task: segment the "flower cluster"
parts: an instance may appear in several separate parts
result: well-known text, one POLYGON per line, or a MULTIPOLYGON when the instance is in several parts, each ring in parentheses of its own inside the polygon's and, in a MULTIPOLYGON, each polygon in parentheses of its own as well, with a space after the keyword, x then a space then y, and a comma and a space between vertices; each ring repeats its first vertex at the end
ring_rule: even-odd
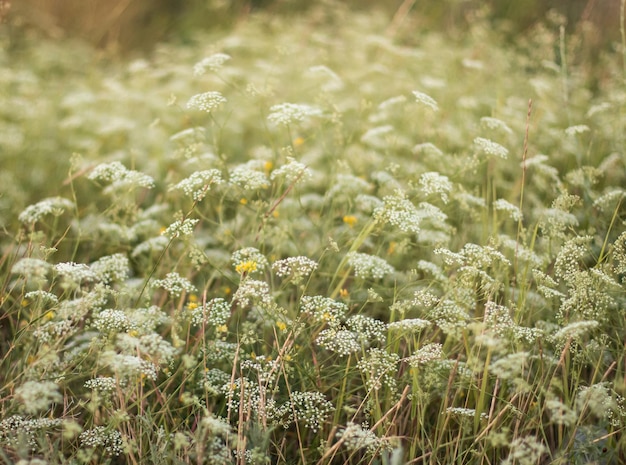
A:
POLYGON ((205 112, 209 113, 218 108, 222 104, 227 102, 227 100, 220 92, 214 91, 210 91, 205 93, 197 94, 191 97, 187 103, 187 108, 205 112))
POLYGON ((94 319, 93 326, 100 331, 104 333, 121 332, 127 331, 134 327, 134 325, 132 321, 123 310, 105 309, 100 312, 94 319))
POLYGON ((323 296, 302 296, 300 304, 300 309, 303 314, 312 316, 315 322, 336 326, 340 324, 347 312, 348 308, 345 304, 323 296))
POLYGON ((286 183, 290 185, 294 183, 306 181, 312 177, 311 169, 304 164, 290 157, 287 157, 287 163, 272 171, 270 178, 273 181, 277 179, 284 179, 286 183))
POLYGON ((84 383, 84 387, 88 389, 94 390, 100 392, 113 392, 116 388, 116 382, 115 378, 102 376, 88 380, 84 383))
POLYGON ((231 256, 231 262, 238 274, 250 274, 256 272, 261 272, 268 268, 269 263, 266 257, 257 249, 253 247, 247 247, 236 250, 231 256))
POLYGON ((197 307, 191 310, 192 324, 198 326, 208 324, 217 327, 225 324, 231 314, 231 304, 222 298, 215 298, 205 304, 197 307))
POLYGON ((244 279, 233 296, 233 301, 237 303, 240 307, 246 307, 252 304, 256 304, 269 305, 271 301, 271 297, 269 285, 266 282, 252 279, 244 279))
POLYGON ((114 282, 121 282, 127 279, 130 274, 130 264, 128 259, 125 254, 118 253, 116 254, 102 257, 90 265, 91 270, 94 272, 98 280, 106 284, 110 284, 114 282))
POLYGON ((320 110, 309 105, 303 104, 283 103, 281 104, 273 105, 270 109, 270 113, 268 116, 268 120, 273 124, 287 126, 297 123, 301 123, 307 118, 315 116, 319 116, 322 114, 320 110))
POLYGON ((75 207, 73 202, 68 199, 60 197, 51 197, 29 206, 22 212, 18 216, 19 221, 25 224, 33 224, 42 220, 46 215, 59 216, 67 210, 71 210, 75 207))
POLYGON ((348 450, 354 452, 354 451, 365 450, 369 456, 374 456, 388 447, 387 441, 376 436, 374 432, 360 425, 353 422, 348 422, 346 426, 337 432, 336 437, 340 440, 342 445, 348 450))
POLYGON ((157 279, 152 282, 152 287, 157 288, 159 287, 164 289, 174 297, 179 297, 183 292, 192 293, 198 291, 189 280, 181 276, 176 272, 169 272, 164 279, 157 279))
POLYGON ((489 139, 478 137, 474 138, 474 144, 478 153, 483 153, 489 156, 495 157, 503 159, 507 159, 509 151, 501 145, 489 139))
POLYGON ((434 111, 438 111, 439 109, 437 102, 433 98, 426 94, 422 92, 418 91, 412 91, 412 95, 413 94, 417 102, 422 104, 434 111))
POLYGON ((20 445, 20 441, 25 440, 29 448, 33 451, 37 451, 37 439, 38 433, 42 432, 46 433, 50 430, 56 429, 63 424, 62 420, 57 418, 27 418, 20 415, 12 415, 0 421, 0 444, 3 445, 13 447, 20 445))
POLYGON ((86 282, 93 282, 97 280, 97 275, 88 265, 80 263, 68 262, 55 264, 54 269, 58 276, 70 285, 72 284, 79 285, 86 282))
POLYGON ((291 404, 295 417, 296 421, 302 421, 306 427, 315 432, 319 430, 322 424, 334 410, 333 405, 319 392, 304 392, 294 391, 291 395, 291 404))
POLYGON ((152 189, 155 185, 154 179, 146 174, 133 170, 129 170, 121 163, 117 161, 115 162, 99 164, 92 170, 88 176, 90 180, 107 182, 111 184, 106 192, 114 192, 118 190, 129 190, 140 187, 152 189))
POLYGON ((346 327, 357 334, 358 342, 365 346, 366 346, 374 342, 380 342, 384 343, 386 339, 386 335, 387 325, 382 321, 365 315, 357 314, 349 317, 345 323, 346 327))
POLYGON ((177 220, 172 223, 163 231, 162 235, 170 239, 173 239, 182 236, 190 236, 193 234, 194 228, 199 221, 198 219, 193 219, 188 218, 181 220, 177 220))
POLYGON ((449 198, 448 195, 452 189, 452 184, 447 176, 442 175, 437 172, 426 172, 420 177, 419 184, 423 194, 427 196, 435 194, 438 194, 444 203, 448 203, 449 198))
POLYGON ((170 187, 170 190, 181 190, 186 196, 190 197, 195 201, 201 201, 206 196, 212 185, 218 185, 223 183, 221 172, 216 169, 212 169, 208 170, 198 171, 195 172, 187 178, 170 187))
POLYGON ((229 171, 229 175, 230 183, 237 186, 243 190, 250 191, 265 189, 270 185, 269 181, 265 173, 255 169, 248 164, 244 164, 235 167, 229 171))
POLYGON ((11 273, 20 275, 31 280, 40 281, 44 281, 52 268, 52 265, 43 260, 34 258, 22 258, 14 264, 11 270, 11 273))
POLYGON ((58 392, 59 387, 56 383, 49 381, 28 381, 15 389, 15 397, 19 400, 22 405, 22 410, 27 413, 34 414, 47 410, 53 403, 60 403, 63 399, 62 395, 58 392))
POLYGON ((397 354, 388 352, 384 350, 376 348, 370 348, 365 356, 358 361, 357 367, 366 378, 366 388, 369 390, 380 390, 384 385, 393 390, 395 390, 397 383, 397 367, 400 358, 397 354))
POLYGON ((388 330, 393 332, 402 333, 410 335, 418 333, 428 327, 432 324, 430 321, 422 319, 416 318, 411 319, 404 319, 392 322, 388 324, 388 330))
POLYGON ((407 360, 410 366, 416 368, 422 365, 424 365, 432 361, 439 360, 443 359, 443 348, 441 344, 437 343, 431 343, 426 345, 419 349, 410 356, 407 360))
POLYGON ((289 257, 285 259, 277 261, 272 264, 272 268, 276 275, 283 278, 287 277, 291 278, 294 283, 298 283, 311 274, 318 266, 317 262, 301 255, 297 257, 289 257))
POLYGON ((493 202, 493 206, 494 210, 498 211, 502 211, 509 215, 510 218, 514 221, 522 221, 522 213, 518 207, 503 199, 498 199, 493 202))
POLYGON ((383 205, 375 209, 373 216, 378 223, 388 223, 396 227, 405 232, 416 234, 420 233, 420 228, 421 216, 415 206, 406 196, 403 192, 396 192, 395 195, 383 197, 383 205))
POLYGON ((349 356, 352 353, 357 352, 361 349, 361 345, 359 342, 359 336, 356 332, 340 328, 333 327, 322 330, 319 334, 316 340, 316 344, 328 351, 336 353, 341 357, 349 356))
POLYGON ((510 451, 508 457, 500 463, 503 465, 511 465, 515 464, 524 465, 536 465, 544 454, 548 452, 548 448, 535 437, 533 436, 528 436, 526 437, 520 437, 513 440, 510 445, 510 451))
POLYGON ((95 427, 84 431, 80 434, 79 438, 82 445, 89 448, 102 448, 106 454, 113 456, 118 456, 124 452, 122 437, 120 432, 115 430, 111 430, 103 426, 97 426, 95 427))
POLYGON ((215 72, 222 68, 224 63, 231 59, 230 55, 223 53, 216 53, 212 55, 203 59, 195 64, 193 68, 194 73, 197 77, 203 75, 208 71, 215 72))
POLYGON ((383 259, 379 257, 363 253, 355 252, 349 252, 346 257, 349 266, 353 268, 356 277, 364 279, 381 279, 395 271, 394 268, 383 259))

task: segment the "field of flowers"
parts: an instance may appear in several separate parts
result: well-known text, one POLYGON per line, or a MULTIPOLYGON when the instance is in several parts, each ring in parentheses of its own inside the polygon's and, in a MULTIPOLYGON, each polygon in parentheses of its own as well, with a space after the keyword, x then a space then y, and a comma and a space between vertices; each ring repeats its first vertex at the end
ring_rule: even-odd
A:
POLYGON ((0 463, 24 465, 73 464, 618 464, 626 455, 626 222, 626 70, 623 43, 595 54, 595 67, 580 58, 584 44, 553 14, 511 45, 477 13, 464 34, 392 30, 384 17, 336 7, 313 9, 303 19, 253 15, 227 34, 198 33, 185 44, 162 44, 144 59, 112 59, 79 43, 24 39, 0 50, 0 463))

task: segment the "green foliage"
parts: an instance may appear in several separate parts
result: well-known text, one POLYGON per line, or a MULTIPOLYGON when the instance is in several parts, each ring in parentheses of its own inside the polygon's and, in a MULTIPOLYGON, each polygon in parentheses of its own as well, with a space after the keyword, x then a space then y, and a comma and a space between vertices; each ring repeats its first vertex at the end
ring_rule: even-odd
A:
POLYGON ((194 34, 186 45, 160 44, 149 59, 103 63, 84 45, 25 40, 17 53, 1 52, 0 152, 4 161, 0 189, 0 457, 7 463, 303 464, 412 463, 616 463, 623 458, 626 277, 624 101, 621 56, 607 52, 597 57, 603 76, 592 93, 578 50, 553 18, 522 38, 515 49, 504 47, 485 16, 478 15, 460 40, 435 32, 389 35, 389 23, 383 16, 316 7, 303 19, 258 14, 228 34, 194 34))

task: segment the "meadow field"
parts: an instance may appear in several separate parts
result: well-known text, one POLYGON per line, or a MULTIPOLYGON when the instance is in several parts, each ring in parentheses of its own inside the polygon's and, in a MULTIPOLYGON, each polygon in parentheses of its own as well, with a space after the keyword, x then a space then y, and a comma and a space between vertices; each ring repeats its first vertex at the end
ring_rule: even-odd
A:
POLYGON ((150 53, 113 57, 78 40, 0 37, 0 211, 0 463, 23 465, 70 464, 347 464, 616 465, 626 460, 626 85, 626 35, 616 16, 614 28, 622 39, 590 51, 586 39, 592 34, 553 12, 513 40, 479 9, 469 12, 464 30, 422 30, 375 13, 322 2, 304 15, 251 14, 227 31, 198 31, 181 40, 157 44, 150 53))

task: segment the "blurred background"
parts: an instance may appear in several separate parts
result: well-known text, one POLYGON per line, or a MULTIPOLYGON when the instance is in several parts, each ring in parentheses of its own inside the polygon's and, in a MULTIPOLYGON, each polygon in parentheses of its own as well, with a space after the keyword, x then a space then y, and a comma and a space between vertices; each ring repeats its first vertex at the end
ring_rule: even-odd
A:
POLYGON ((409 34, 417 28, 421 30, 435 29, 447 31, 462 31, 479 11, 487 15, 493 26, 505 32, 504 36, 514 41, 516 35, 531 31, 537 22, 545 20, 547 15, 558 16, 566 25, 568 33, 580 35, 590 51, 598 47, 606 47, 619 39, 620 0, 345 0, 341 2, 330 2, 322 0, 55 0, 0 0, 0 18, 13 46, 18 45, 21 37, 36 35, 51 38, 77 38, 85 40, 101 49, 121 54, 149 51, 154 44, 164 40, 185 41, 198 29, 232 28, 256 11, 280 15, 304 15, 312 8, 327 3, 344 8, 375 10, 388 16, 393 33, 409 34))

